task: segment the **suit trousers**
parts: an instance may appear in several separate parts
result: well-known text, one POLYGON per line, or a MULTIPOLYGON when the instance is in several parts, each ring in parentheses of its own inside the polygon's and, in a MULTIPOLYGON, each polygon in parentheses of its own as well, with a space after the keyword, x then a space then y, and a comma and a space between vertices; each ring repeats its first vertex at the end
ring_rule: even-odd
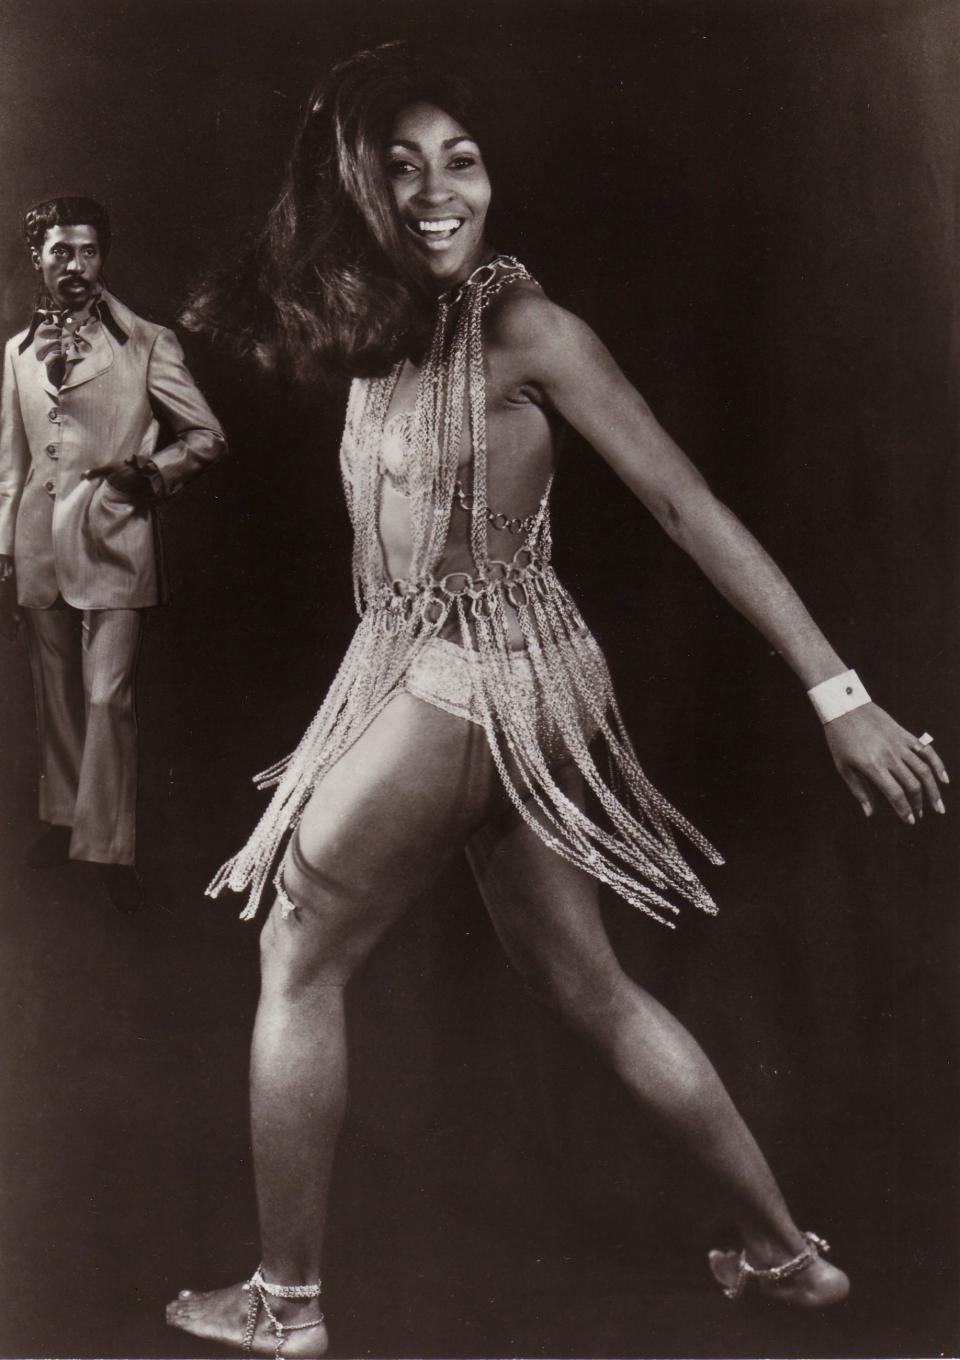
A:
POLYGON ((50 609, 23 609, 35 697, 40 751, 39 812, 41 821, 72 828, 69 854, 71 859, 133 865, 135 852, 135 812, 137 781, 137 738, 134 681, 141 629, 141 611, 134 609, 77 610, 60 599, 50 609))

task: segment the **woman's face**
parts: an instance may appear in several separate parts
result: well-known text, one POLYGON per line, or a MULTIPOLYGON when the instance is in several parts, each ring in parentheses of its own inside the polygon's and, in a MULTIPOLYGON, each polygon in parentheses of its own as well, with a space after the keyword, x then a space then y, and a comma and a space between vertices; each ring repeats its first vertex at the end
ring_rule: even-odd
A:
POLYGON ((458 122, 435 106, 420 101, 405 108, 396 119, 386 151, 386 168, 405 233, 434 279, 445 288, 465 279, 485 258, 484 225, 492 191, 478 145, 458 122))

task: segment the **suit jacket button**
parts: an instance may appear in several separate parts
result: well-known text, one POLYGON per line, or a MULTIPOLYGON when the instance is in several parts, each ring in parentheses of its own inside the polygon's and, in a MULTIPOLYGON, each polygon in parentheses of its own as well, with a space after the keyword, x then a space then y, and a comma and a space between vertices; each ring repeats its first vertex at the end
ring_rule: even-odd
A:
POLYGON ((57 458, 58 454, 57 446, 51 443, 46 446, 45 452, 52 458, 57 458))
POLYGON ((52 422, 57 422, 60 417, 60 412, 58 408, 51 408, 48 412, 48 419, 52 422))
POLYGON ((55 484, 52 480, 48 480, 45 484, 45 490, 52 495, 55 489, 55 484))

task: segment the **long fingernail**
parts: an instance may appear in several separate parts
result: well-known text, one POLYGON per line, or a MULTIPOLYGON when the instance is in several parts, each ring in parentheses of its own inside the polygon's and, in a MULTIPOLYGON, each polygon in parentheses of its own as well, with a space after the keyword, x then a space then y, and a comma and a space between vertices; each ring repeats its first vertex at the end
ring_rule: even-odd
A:
POLYGON ((934 803, 935 811, 939 814, 943 815, 945 812, 945 807, 941 799, 938 798, 934 803))
POLYGON ((911 812, 906 816, 905 820, 907 824, 912 826, 916 824, 916 820, 915 816, 911 812))
POLYGON ((869 818, 872 814, 873 810, 871 806, 867 805, 862 805, 862 809, 865 816, 869 818))
POLYGON ((944 768, 942 779, 944 783, 948 784, 951 782, 948 773, 944 768))

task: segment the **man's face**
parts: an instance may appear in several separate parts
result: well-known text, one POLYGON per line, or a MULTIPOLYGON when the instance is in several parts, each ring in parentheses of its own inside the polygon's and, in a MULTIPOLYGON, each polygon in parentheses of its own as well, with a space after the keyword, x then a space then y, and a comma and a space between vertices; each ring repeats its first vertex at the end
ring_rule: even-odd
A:
POLYGON ((97 230, 90 225, 52 226, 47 229, 41 250, 31 250, 35 268, 41 273, 45 287, 53 299, 62 307, 78 310, 85 306, 98 288, 102 266, 102 259, 97 230))

